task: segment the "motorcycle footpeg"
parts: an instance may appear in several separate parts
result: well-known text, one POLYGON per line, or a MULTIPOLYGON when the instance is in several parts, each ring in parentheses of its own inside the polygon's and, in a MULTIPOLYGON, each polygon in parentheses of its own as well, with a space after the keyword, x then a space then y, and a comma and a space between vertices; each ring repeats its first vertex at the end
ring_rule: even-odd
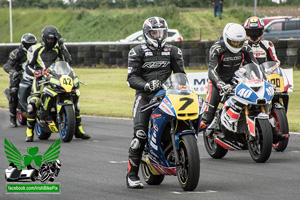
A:
POLYGON ((221 132, 217 135, 218 137, 219 138, 224 139, 225 138, 225 134, 221 132))

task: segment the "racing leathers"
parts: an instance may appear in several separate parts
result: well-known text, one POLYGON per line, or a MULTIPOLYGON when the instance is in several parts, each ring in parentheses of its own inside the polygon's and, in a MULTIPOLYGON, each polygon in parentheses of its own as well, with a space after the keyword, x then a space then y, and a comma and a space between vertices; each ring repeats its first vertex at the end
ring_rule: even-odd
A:
POLYGON ((276 52, 274 45, 271 41, 265 40, 261 40, 257 43, 252 43, 252 42, 248 40, 247 42, 252 49, 253 53, 257 60, 259 64, 261 64, 267 61, 273 61, 277 63, 279 67, 280 63, 280 62, 277 57, 276 52))
POLYGON ((24 71, 22 67, 23 63, 25 63, 27 59, 26 57, 26 53, 25 48, 22 48, 22 43, 18 48, 14 49, 9 55, 9 59, 3 67, 4 71, 8 73, 9 75, 9 89, 6 89, 5 92, 9 102, 9 110, 11 127, 15 127, 17 126, 16 121, 16 116, 17 102, 17 97, 19 86, 20 81, 22 76, 22 72, 24 71))
MULTIPOLYGON (((214 43, 210 49, 209 56, 209 63, 208 76, 209 80, 206 101, 212 106, 209 106, 207 111, 205 111, 201 121, 206 125, 210 124, 213 119, 215 113, 219 103, 221 99, 221 97, 219 93, 221 88, 227 85, 232 85, 231 81, 234 76, 234 72, 240 68, 245 62, 250 63, 254 63, 258 65, 258 63, 254 56, 254 55, 250 46, 245 44, 239 52, 235 54, 228 50, 225 45, 221 37, 218 41, 214 43)), ((237 105, 235 112, 239 113, 244 106, 245 105, 237 105)))
POLYGON ((156 87, 156 89, 151 91, 147 90, 147 84, 156 81, 162 83, 173 73, 185 73, 184 68, 184 63, 182 53, 180 49, 174 46, 166 44, 162 49, 153 50, 145 44, 140 44, 130 50, 128 57, 128 75, 127 80, 128 86, 136 90, 136 93, 133 106, 133 111, 134 135, 130 145, 129 152, 128 169, 127 176, 134 181, 139 180, 138 175, 139 165, 141 161, 141 158, 144 147, 147 140, 148 124, 151 111, 149 110, 141 113, 140 110, 143 105, 148 104, 160 87, 156 87))
MULTIPOLYGON (((68 51, 65 47, 60 47, 57 45, 50 49, 45 46, 41 44, 37 44, 33 46, 28 50, 28 64, 26 68, 26 73, 29 75, 34 77, 32 88, 32 92, 27 108, 28 113, 27 124, 26 136, 26 141, 29 142, 33 141, 33 131, 36 120, 37 107, 39 107, 42 89, 43 89, 44 85, 37 84, 40 79, 41 81, 42 76, 45 75, 46 70, 58 59, 63 60, 70 61, 71 57, 68 51)), ((90 137, 82 131, 80 111, 76 103, 75 105, 76 127, 75 137, 84 138, 82 139, 87 139, 90 137)), ((78 102, 78 99, 74 101, 78 102)))

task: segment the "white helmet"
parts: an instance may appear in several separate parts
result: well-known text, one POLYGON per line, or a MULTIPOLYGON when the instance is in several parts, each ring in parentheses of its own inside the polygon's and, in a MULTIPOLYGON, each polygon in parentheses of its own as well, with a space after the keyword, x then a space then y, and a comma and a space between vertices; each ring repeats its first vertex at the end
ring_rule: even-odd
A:
POLYGON ((228 23, 225 27, 223 31, 223 37, 226 47, 233 53, 238 53, 242 48, 246 39, 246 33, 244 27, 239 24, 233 23, 228 23))

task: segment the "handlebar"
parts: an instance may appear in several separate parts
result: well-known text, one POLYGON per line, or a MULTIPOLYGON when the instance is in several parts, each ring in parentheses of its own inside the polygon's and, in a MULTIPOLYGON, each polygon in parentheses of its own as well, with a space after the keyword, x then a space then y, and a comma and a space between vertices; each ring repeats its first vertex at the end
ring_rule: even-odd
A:
POLYGON ((161 102, 165 95, 166 94, 161 94, 163 95, 156 96, 153 100, 153 101, 141 107, 141 108, 140 112, 144 112, 150 109, 158 106, 161 102))
POLYGON ((139 112, 144 112, 154 107, 157 107, 160 103, 161 102, 154 101, 154 102, 147 104, 141 107, 141 111, 139 112))

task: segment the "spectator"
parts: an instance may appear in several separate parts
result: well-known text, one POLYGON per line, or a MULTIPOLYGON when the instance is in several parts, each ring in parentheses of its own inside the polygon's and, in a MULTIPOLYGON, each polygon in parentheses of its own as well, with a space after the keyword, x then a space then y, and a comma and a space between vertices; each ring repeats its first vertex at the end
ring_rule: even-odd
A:
POLYGON ((217 13, 218 11, 219 19, 222 19, 221 14, 222 4, 223 0, 211 0, 211 2, 214 8, 214 16, 216 19, 217 15, 217 13))

